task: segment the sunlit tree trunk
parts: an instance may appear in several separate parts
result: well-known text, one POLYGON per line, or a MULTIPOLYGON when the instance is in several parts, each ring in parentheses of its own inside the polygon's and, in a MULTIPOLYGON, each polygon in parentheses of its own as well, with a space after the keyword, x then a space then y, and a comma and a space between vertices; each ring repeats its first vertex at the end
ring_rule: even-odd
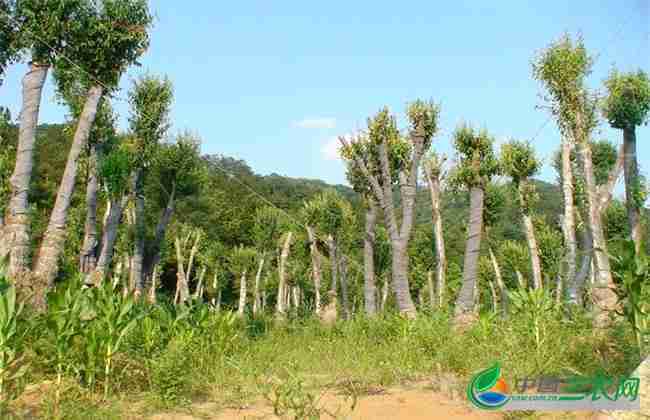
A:
POLYGON ((367 206, 365 216, 364 256, 364 288, 365 310, 367 315, 371 316, 375 315, 377 310, 375 297, 376 293, 374 257, 375 235, 377 212, 376 204, 371 197, 367 200, 367 206))
POLYGON ((103 87, 95 86, 89 89, 85 104, 79 119, 58 192, 52 213, 40 247, 34 270, 34 278, 40 285, 35 292, 32 302, 37 307, 44 307, 46 291, 51 287, 58 272, 60 256, 63 250, 65 239, 65 230, 68 211, 74 190, 80 154, 85 149, 103 91, 103 87))
POLYGON ((478 266, 480 253, 481 237, 483 225, 484 190, 479 187, 472 187, 470 190, 470 211, 468 229, 468 238, 466 244, 464 259, 463 276, 463 283, 456 302, 455 315, 455 319, 456 323, 461 325, 471 323, 474 317, 474 312, 475 290, 478 279, 478 266))
POLYGON ((312 278, 314 283, 315 301, 315 311, 317 315, 320 311, 321 305, 321 296, 320 291, 322 279, 321 270, 321 258, 316 241, 316 237, 313 228, 307 225, 307 230, 310 248, 312 268, 312 278))
POLYGON ((508 299, 507 290, 505 284, 503 280, 501 269, 497 259, 491 247, 489 247, 490 258, 493 268, 495 274, 495 278, 499 292, 503 317, 506 317, 508 312, 508 299))
MULTIPOLYGON (((31 63, 29 69, 22 81, 22 104, 15 165, 13 173, 10 179, 11 189, 11 197, 8 206, 4 240, 9 242, 9 276, 16 277, 26 273, 28 269, 28 264, 30 245, 30 228, 28 196, 34 162, 34 152, 36 144, 36 130, 38 123, 42 93, 49 67, 31 63)), ((21 287, 26 286, 26 293, 31 293, 34 286, 26 283, 30 280, 25 276, 16 284, 21 287)))
POLYGON ((638 254, 641 248, 642 235, 639 199, 641 184, 639 181, 639 174, 637 162, 636 137, 635 126, 628 126, 623 130, 624 140, 624 173, 626 197, 626 204, 628 221, 632 238, 635 244, 635 248, 638 254))
POLYGON ((99 255, 95 269, 92 277, 92 283, 98 286, 106 276, 113 257, 114 248, 117 238, 119 225, 122 218, 123 210, 126 206, 128 198, 126 195, 122 197, 110 199, 110 204, 103 230, 102 239, 99 255))
POLYGON ((436 277, 436 281, 438 293, 438 306, 442 307, 444 299, 444 291, 446 287, 446 272, 447 262, 441 212, 441 198, 440 179, 431 175, 429 171, 425 171, 425 173, 429 187, 432 204, 432 218, 434 233, 437 260, 436 277))
POLYGON ((278 296, 276 310, 278 314, 284 314, 286 309, 285 301, 285 294, 287 286, 286 277, 287 262, 289 255, 293 233, 291 231, 286 234, 280 255, 278 267, 279 273, 278 296))
POLYGON ((614 291, 615 286, 612 278, 608 253, 602 225, 600 209, 592 161, 591 148, 586 140, 580 142, 580 152, 582 156, 582 162, 584 166, 584 173, 589 211, 589 222, 593 239, 594 251, 594 260, 596 268, 596 283, 593 291, 594 303, 596 314, 594 322, 597 327, 603 327, 607 325, 609 321, 609 316, 615 311, 618 299, 614 291))
POLYGON ((256 273, 254 287, 253 314, 257 314, 261 308, 260 289, 262 271, 264 266, 265 260, 265 253, 261 253, 260 259, 257 272, 256 273))
POLYGON ((427 270, 427 286, 429 294, 429 302, 431 309, 435 309, 438 304, 439 307, 439 302, 436 298, 436 293, 434 287, 433 277, 433 273, 430 269, 428 272, 427 270))
POLYGON ((85 273, 89 273, 94 270, 97 262, 98 247, 99 245, 98 239, 97 218, 97 204, 99 187, 98 166, 98 145, 92 143, 89 147, 88 170, 86 196, 86 216, 84 230, 84 238, 80 253, 80 272, 85 273))
POLYGON ((246 281, 246 270, 244 270, 241 275, 240 282, 239 298, 238 309, 238 316, 243 317, 245 309, 246 301, 247 288, 246 281))
POLYGON ((563 233, 566 252, 565 258, 566 264, 566 272, 565 277, 568 288, 575 287, 576 275, 576 256, 577 252, 575 226, 575 216, 573 176, 573 171, 571 161, 571 155, 572 147, 570 138, 567 136, 563 136, 561 157, 562 163, 562 187, 564 202, 563 233))
POLYGON ((389 286, 388 277, 387 275, 384 279, 382 288, 381 305, 381 311, 385 311, 389 293, 389 286))
POLYGON ((535 232, 534 224, 530 215, 524 213, 523 218, 524 228, 531 260, 533 277, 533 286, 536 290, 543 287, 542 279, 541 266, 539 252, 535 232))
POLYGON ((328 241, 329 253, 330 261, 331 275, 330 292, 337 293, 338 271, 338 260, 336 239, 330 235, 327 239, 328 241))
POLYGON ((496 290, 494 285, 492 281, 488 279, 488 284, 490 289, 492 301, 492 305, 493 313, 497 314, 498 312, 498 302, 496 290))

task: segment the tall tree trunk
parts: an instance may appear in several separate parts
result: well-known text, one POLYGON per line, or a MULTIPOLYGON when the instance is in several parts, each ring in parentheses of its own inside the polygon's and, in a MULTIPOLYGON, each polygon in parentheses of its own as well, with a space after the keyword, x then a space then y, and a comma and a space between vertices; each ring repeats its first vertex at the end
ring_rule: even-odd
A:
POLYGON ((403 240, 391 241, 392 259, 392 270, 391 270, 393 286, 397 305, 401 313, 408 318, 415 318, 416 314, 416 310, 411 297, 408 279, 409 265, 409 260, 407 252, 407 246, 408 242, 403 240))
POLYGON ((145 279, 149 279, 153 273, 153 268, 160 264, 162 246, 165 241, 166 231, 171 221, 175 208, 176 185, 174 184, 170 193, 167 204, 157 225, 155 233, 155 237, 150 254, 145 260, 145 266, 144 273, 145 279))
POLYGON ((382 287, 381 306, 382 313, 384 310, 385 312, 386 304, 388 299, 389 291, 389 284, 388 277, 387 275, 384 279, 382 287))
POLYGON ((636 253, 639 253, 641 249, 642 235, 640 211, 640 207, 638 203, 638 198, 640 186, 637 159, 636 134, 634 126, 628 126, 623 130, 624 140, 624 173, 626 197, 626 204, 628 221, 632 238, 635 244, 636 253))
POLYGON ((99 188, 98 165, 98 145, 93 143, 89 147, 88 171, 86 195, 86 216, 84 230, 84 238, 80 252, 80 271, 87 274, 94 270, 96 265, 98 250, 97 207, 98 194, 99 188))
POLYGON ((377 208, 373 198, 366 199, 367 205, 365 216, 364 256, 364 287, 365 311, 368 316, 374 316, 377 311, 375 296, 376 296, 375 272, 374 263, 375 232, 376 226, 377 208))
POLYGON ((316 240, 317 240, 312 227, 307 226, 306 230, 307 230, 309 242, 312 267, 312 276, 314 284, 315 298, 315 310, 316 314, 320 314, 321 304, 321 298, 320 291, 322 279, 321 270, 321 259, 316 240))
POLYGON ((593 239, 588 224, 585 222, 583 228, 580 232, 579 236, 582 255, 580 269, 575 277, 575 281, 567 286, 568 303, 582 306, 584 289, 585 284, 590 274, 593 254, 593 239))
POLYGON ((350 306, 348 288, 348 277, 347 262, 347 258, 344 254, 339 260, 340 267, 339 265, 342 297, 342 301, 344 312, 345 319, 350 319, 351 315, 350 310, 350 306))
POLYGON ((65 239, 65 228, 68 211, 74 190, 80 153, 85 149, 103 91, 102 86, 94 86, 89 89, 84 107, 80 116, 66 164, 64 172, 47 228, 39 250, 34 272, 35 277, 41 286, 36 292, 32 301, 38 306, 44 305, 46 291, 51 287, 58 272, 60 256, 62 252, 65 239))
POLYGON ((589 211, 589 222, 593 239, 594 249, 594 256, 596 268, 596 283, 593 292, 596 314, 594 322, 597 327, 603 327, 609 324, 609 316, 615 311, 618 299, 614 291, 614 285, 610 267, 609 257, 607 251, 607 246, 603 230, 596 183, 594 175, 591 151, 591 147, 586 140, 580 142, 580 152, 582 156, 582 162, 584 166, 584 173, 589 211))
POLYGON ((184 260, 180 240, 177 236, 175 239, 175 245, 177 261, 177 281, 176 290, 175 303, 185 303, 189 297, 189 282, 188 277, 189 275, 186 271, 184 265, 184 260))
POLYGON ((568 287, 575 287, 576 273, 576 252, 577 254, 575 227, 575 211, 573 191, 573 171, 571 161, 571 155, 572 147, 570 138, 567 136, 563 136, 561 157, 562 161, 562 187, 564 202, 563 233, 566 252, 565 258, 566 262, 566 273, 565 277, 568 287))
POLYGON ((103 230, 102 239, 99 256, 97 262, 93 275, 92 283, 98 286, 105 278, 113 257, 114 248, 117 238, 119 225, 122 218, 123 210, 127 203, 128 198, 125 194, 123 197, 115 198, 111 198, 109 209, 105 224, 103 230))
POLYGON ((285 305, 285 290, 287 286, 286 275, 286 269, 287 261, 289 256, 290 248, 293 234, 290 230, 286 236, 284 241, 279 260, 278 268, 279 272, 278 297, 276 307, 277 313, 281 315, 285 313, 286 306, 285 305))
POLYGON ((529 252, 531 259, 533 278, 533 283, 534 289, 539 289, 543 287, 542 278, 540 257, 536 238, 534 225, 531 216, 525 212, 522 213, 525 234, 528 245, 529 252))
POLYGON ((500 267, 497 259, 491 247, 489 247, 490 258, 493 268, 495 275, 495 279, 499 290, 500 302, 501 300, 502 315, 504 318, 507 317, 508 311, 508 298, 507 291, 502 275, 500 267))
POLYGON ((459 325, 467 324, 473 322, 474 318, 474 302, 475 298, 474 294, 476 285, 478 280, 478 266, 480 253, 481 237, 483 225, 484 190, 479 187, 472 187, 470 191, 470 208, 468 236, 464 257, 463 278, 463 283, 456 302, 455 315, 455 323, 459 325))
POLYGON ((338 271, 338 260, 336 239, 330 235, 328 238, 329 255, 330 259, 331 275, 330 292, 337 293, 338 271))
POLYGON ((246 281, 246 269, 242 273, 240 281, 239 301, 238 306, 238 316, 243 317, 245 309, 246 301, 247 288, 246 281))
POLYGON ((151 304, 155 304, 156 302, 157 279, 158 275, 158 266, 155 266, 152 275, 151 280, 151 284, 149 292, 149 301, 151 304))
MULTIPOLYGON (((46 80, 49 67, 30 62, 29 69, 22 81, 22 103, 15 167, 10 179, 11 189, 11 197, 8 208, 7 224, 3 240, 9 240, 9 277, 19 276, 27 271, 30 245, 30 229, 28 196, 33 168, 36 139, 36 130, 38 123, 42 91, 46 80)), ((22 275, 17 285, 26 287, 26 294, 31 293, 35 285, 28 284, 29 278, 22 275)))
POLYGON ((131 278, 135 288, 136 294, 140 294, 144 288, 143 270, 145 246, 145 208, 144 185, 144 178, 145 176, 143 168, 138 168, 134 175, 134 185, 133 190, 134 194, 135 214, 135 218, 134 229, 135 227, 133 258, 131 269, 131 278))
POLYGON ((436 251, 437 260, 436 279, 438 294, 438 306, 442 308, 444 300, 444 293, 446 286, 446 277, 445 279, 447 265, 445 245, 441 213, 441 203, 440 180, 430 175, 427 170, 426 174, 429 187, 432 204, 432 215, 433 229, 436 251))
POLYGON ((261 276, 263 268, 265 261, 265 254, 264 251, 261 255, 257 272, 255 277, 254 290, 253 314, 257 314, 259 310, 261 305, 260 294, 260 290, 261 276))
POLYGON ((197 283, 194 294, 194 299, 198 299, 202 297, 203 282, 206 270, 206 267, 202 267, 199 273, 198 279, 198 283, 197 283))

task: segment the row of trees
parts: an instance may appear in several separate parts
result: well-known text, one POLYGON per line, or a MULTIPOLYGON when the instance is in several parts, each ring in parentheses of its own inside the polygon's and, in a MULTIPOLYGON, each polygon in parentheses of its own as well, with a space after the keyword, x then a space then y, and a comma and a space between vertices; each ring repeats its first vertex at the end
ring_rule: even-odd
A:
POLYGON ((367 130, 341 141, 348 179, 356 194, 347 195, 320 187, 281 203, 276 184, 259 185, 275 205, 269 206, 250 196, 232 196, 233 182, 257 182, 257 178, 226 159, 201 155, 198 137, 188 132, 169 137, 173 88, 166 78, 147 75, 135 81, 129 93, 130 114, 127 132, 118 132, 111 99, 125 70, 145 52, 152 19, 146 1, 138 0, 2 1, 1 69, 27 56, 30 64, 23 80, 23 100, 14 152, 8 146, 0 160, 0 173, 12 172, 0 191, 6 198, 0 225, 0 251, 9 257, 10 274, 35 308, 44 308, 46 294, 69 261, 65 244, 76 235, 80 238, 75 266, 89 285, 106 281, 125 282, 125 289, 142 296, 148 286, 153 301, 158 287, 172 291, 174 302, 206 298, 219 308, 223 300, 243 314, 249 304, 254 314, 272 307, 279 314, 309 305, 316 314, 339 295, 343 317, 349 317, 361 305, 369 316, 393 303, 406 317, 416 317, 416 299, 441 307, 455 300, 455 320, 464 326, 475 319, 483 283, 487 285, 494 309, 506 306, 509 287, 555 290, 557 299, 580 304, 590 272, 596 277, 591 292, 597 311, 597 325, 604 325, 617 302, 607 246, 608 228, 602 217, 610 208, 614 186, 621 172, 625 173, 626 209, 630 235, 639 251, 642 245, 642 211, 646 188, 637 166, 635 128, 646 121, 650 105, 650 85, 646 73, 613 73, 604 84, 608 94, 600 99, 585 87, 592 61, 581 41, 563 37, 543 51, 533 62, 533 75, 544 85, 549 106, 563 139, 557 163, 564 200, 561 234, 552 223, 557 214, 541 214, 534 180, 542 165, 529 142, 512 140, 496 151, 489 131, 462 124, 452 135, 456 155, 451 161, 429 149, 439 130, 440 106, 431 101, 416 100, 407 106, 408 130, 400 131, 395 116, 385 107, 369 120, 367 130), (52 69, 59 98, 70 110, 71 145, 43 230, 34 238, 34 166, 39 110, 44 82, 52 69), (459 230, 451 239, 444 206, 459 197, 470 199, 464 251, 457 249, 459 230), (507 195, 514 196, 521 223, 519 234, 527 246, 495 234, 507 195), (621 152, 592 138, 600 110, 614 128, 625 132, 621 152), (428 186, 431 205, 429 234, 418 227, 421 172, 428 186), (77 213, 83 215, 82 227, 69 226, 77 213), (578 272, 578 248, 582 250, 581 268, 578 272), (85 181, 85 195, 76 186, 85 181))

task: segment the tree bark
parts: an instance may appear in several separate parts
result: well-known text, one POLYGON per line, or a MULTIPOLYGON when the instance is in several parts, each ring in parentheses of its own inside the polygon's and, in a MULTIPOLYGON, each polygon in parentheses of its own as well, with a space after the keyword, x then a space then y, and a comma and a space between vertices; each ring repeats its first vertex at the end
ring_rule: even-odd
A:
POLYGON ((522 213, 524 228, 530 254, 532 267, 534 289, 542 288, 543 285, 542 280, 541 266, 538 246, 536 238, 534 225, 531 216, 525 213, 522 213))
POLYGON ((387 278, 384 278, 383 284, 382 287, 381 306, 381 310, 385 312, 386 304, 388 299, 389 289, 389 283, 387 278))
POLYGON ((393 287, 397 304, 401 313, 408 318, 415 318, 416 314, 416 310, 411 297, 409 286, 408 278, 409 262, 407 250, 407 241, 399 240, 401 241, 391 241, 392 259, 392 268, 391 272, 392 276, 393 287))
POLYGON ((436 278, 438 294, 438 306, 442 308, 444 300, 444 293, 446 286, 446 271, 447 263, 442 221, 441 212, 441 204, 440 182, 439 178, 431 176, 427 170, 426 175, 429 187, 432 204, 432 219, 434 231, 434 236, 437 258, 436 278))
POLYGON ((438 304, 438 300, 436 298, 436 294, 434 288, 433 276, 433 272, 430 270, 428 271, 427 272, 427 285, 429 292, 429 300, 430 306, 432 310, 435 309, 438 304))
POLYGON ((312 267, 312 276, 314 284, 315 298, 315 310, 316 314, 320 314, 321 304, 321 298, 320 291, 322 279, 321 272, 321 259, 316 240, 313 228, 309 226, 306 226, 309 242, 312 267))
POLYGON ((628 221, 632 238, 635 244, 636 253, 639 253, 641 249, 642 235, 640 209, 635 196, 639 194, 639 176, 637 160, 636 134, 634 126, 628 126, 623 130, 624 140, 624 172, 626 199, 626 204, 628 221))
POLYGON ((27 284, 30 278, 21 275, 28 271, 28 262, 30 246, 30 228, 28 195, 29 191, 34 162, 34 153, 36 142, 36 130, 39 118, 39 113, 43 87, 46 80, 49 67, 30 62, 29 69, 22 81, 22 104, 15 165, 13 173, 10 179, 11 189, 11 196, 8 208, 7 224, 3 240, 9 240, 9 276, 13 278, 20 276, 20 282, 15 283, 20 287, 24 281, 27 295, 35 285, 27 284))
POLYGON ((175 210, 176 185, 174 184, 170 193, 167 204, 157 225, 155 233, 155 237, 149 257, 145 261, 145 279, 149 279, 153 273, 153 268, 160 264, 161 256, 162 246, 165 241, 166 231, 170 223, 175 210))
POLYGON ((592 262, 593 248, 593 239, 588 225, 586 222, 579 236, 581 247, 582 256, 580 269, 575 277, 575 281, 567 286, 568 303, 582 306, 583 302, 582 296, 583 296, 585 284, 590 274, 592 262))
POLYGON ((80 272, 87 274, 94 270, 97 262, 98 247, 99 245, 98 239, 97 218, 97 204, 99 187, 98 166, 98 144, 90 144, 89 149, 88 170, 86 196, 86 216, 84 230, 84 238, 80 253, 80 272))
POLYGON ((186 302, 189 297, 188 274, 185 269, 184 264, 184 260, 182 252, 180 240, 177 236, 175 239, 175 245, 177 261, 177 281, 176 290, 175 303, 182 303, 186 302))
POLYGON ((577 254, 575 227, 575 211, 573 191, 573 171, 571 163, 571 153, 572 147, 570 137, 564 136, 562 142, 562 150, 561 154, 562 164, 562 188, 564 201, 563 233, 566 250, 566 273, 565 277, 567 285, 574 285, 576 274, 576 252, 577 254))
POLYGON ((111 198, 109 209, 105 224, 103 230, 101 247, 96 267, 93 274, 92 284, 99 286, 105 277, 110 266, 113 256, 114 248, 117 238, 119 225, 122 218, 123 210, 127 203, 127 195, 119 198, 111 198))
POLYGON ((507 290, 504 282, 499 264, 493 251, 491 246, 489 248, 490 258, 494 271, 501 302, 502 315, 504 318, 507 317, 508 311, 508 299, 507 290))
POLYGON ((376 204, 372 198, 367 198, 367 207, 365 217, 364 255, 364 287, 365 311, 368 316, 373 316, 377 313, 376 301, 376 292, 374 258, 375 235, 377 211, 376 204))
POLYGON ((145 208, 144 185, 144 168, 138 168, 134 175, 134 184, 133 188, 135 209, 135 218, 134 229, 135 227, 133 258, 131 269, 131 278, 137 293, 141 293, 144 288, 143 270, 145 246, 145 208))
POLYGON ((498 313, 498 303, 496 290, 494 285, 492 281, 488 279, 488 284, 490 289, 492 301, 492 305, 493 313, 496 314, 498 313))
POLYGON ((259 310, 261 305, 260 294, 260 290, 261 276, 263 268, 265 261, 265 253, 262 253, 261 255, 259 264, 255 279, 254 288, 253 314, 257 314, 259 310))
POLYGON ((75 186, 79 157, 82 151, 86 147, 91 128, 94 122, 98 107, 103 91, 102 86, 94 86, 89 89, 84 107, 79 119, 68 158, 49 223, 44 235, 34 270, 34 276, 41 286, 36 292, 32 301, 37 307, 44 305, 46 292, 53 284, 59 268, 59 259, 62 252, 65 239, 65 229, 67 216, 75 186))
POLYGON ((459 325, 470 323, 474 321, 474 295, 475 289, 478 279, 478 267, 481 241, 481 237, 483 226, 484 189, 478 187, 472 187, 470 191, 470 208, 468 236, 464 257, 463 278, 463 283, 456 302, 455 315, 455 323, 459 325))
POLYGON ((286 266, 289 255, 290 249, 293 233, 289 230, 285 238, 280 256, 279 267, 278 266, 279 273, 278 296, 276 307, 277 313, 281 315, 285 313, 286 307, 285 302, 286 276, 286 266))
POLYGON ((338 270, 338 260, 336 239, 330 235, 328 238, 328 242, 330 262, 331 274, 330 292, 337 294, 338 270))
POLYGON ((591 148, 586 139, 580 142, 580 152, 582 156, 582 162, 584 166, 584 173, 589 211, 589 222, 593 239, 594 249, 594 257, 596 268, 596 283, 593 292, 596 315, 594 320, 596 327, 606 327, 609 323, 609 315, 613 313, 616 307, 618 299, 614 291, 614 285, 610 267, 609 257, 607 251, 607 246, 603 230, 596 183, 594 175, 591 151, 591 148))
POLYGON ((246 302, 246 295, 247 291, 246 278, 246 271, 245 269, 242 273, 240 281, 239 301, 238 306, 238 315, 243 318, 246 302))

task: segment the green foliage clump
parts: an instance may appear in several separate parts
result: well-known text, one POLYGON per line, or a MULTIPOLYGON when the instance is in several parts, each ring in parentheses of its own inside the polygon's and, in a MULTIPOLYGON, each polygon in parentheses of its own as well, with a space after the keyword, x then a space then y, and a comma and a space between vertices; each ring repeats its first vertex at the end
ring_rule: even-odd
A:
POLYGON ((492 136, 484 129, 477 132, 470 125, 461 125, 454 133, 453 145, 458 153, 458 164, 452 176, 451 183, 457 187, 462 186, 467 188, 478 187, 483 187, 488 183, 491 178, 499 173, 499 163, 495 155, 493 148, 494 140, 492 136))
POLYGON ((650 80, 646 72, 639 70, 637 72, 623 73, 613 70, 605 82, 608 94, 603 103, 603 113, 612 127, 620 129, 632 128, 646 123, 650 109, 650 80))

